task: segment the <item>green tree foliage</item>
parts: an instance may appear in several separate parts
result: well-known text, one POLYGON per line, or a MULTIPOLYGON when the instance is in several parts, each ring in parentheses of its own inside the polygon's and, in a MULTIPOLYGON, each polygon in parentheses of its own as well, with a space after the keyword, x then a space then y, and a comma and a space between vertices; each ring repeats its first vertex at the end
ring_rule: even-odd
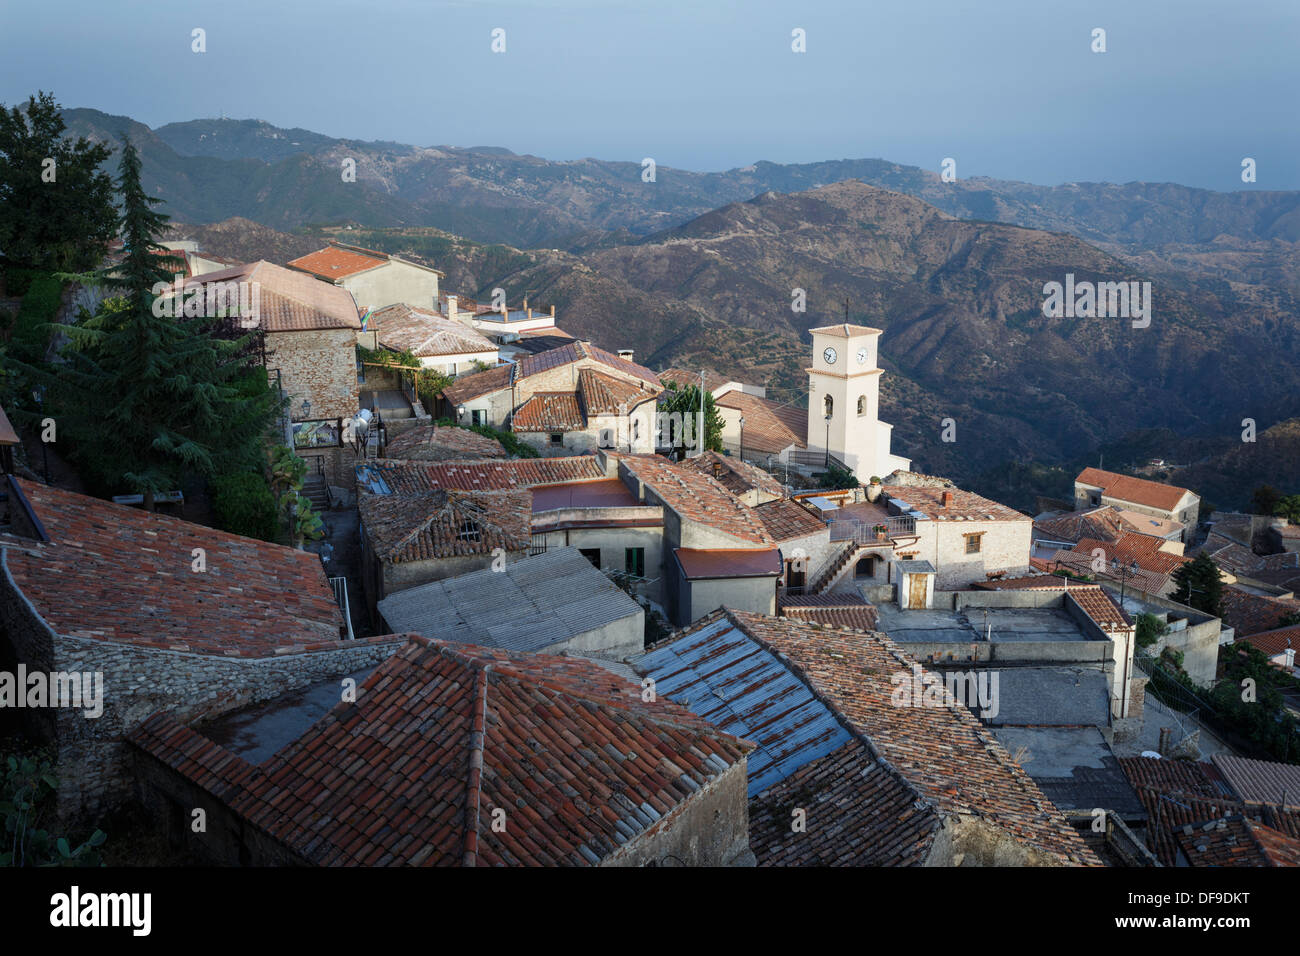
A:
POLYGON ((435 423, 438 427, 456 427, 465 429, 498 441, 507 453, 517 458, 537 458, 541 455, 533 446, 520 439, 511 432, 498 429, 482 424, 470 425, 458 424, 451 419, 446 417, 438 419, 435 423))
POLYGON ((1211 695, 1211 701, 1218 711, 1218 716, 1273 758, 1290 763, 1300 763, 1300 738, 1297 734, 1297 721, 1286 708, 1282 688, 1296 686, 1296 680, 1271 664, 1264 653, 1249 645, 1233 644, 1220 649, 1220 660, 1224 679, 1217 684, 1211 695))
POLYGON ((277 398, 267 385, 264 371, 252 367, 239 353, 245 341, 218 337, 214 319, 179 318, 157 313, 153 288, 171 281, 171 268, 155 241, 166 223, 140 185, 140 157, 130 141, 124 141, 118 187, 124 204, 120 223, 125 246, 124 262, 99 277, 122 290, 122 294, 105 300, 97 312, 68 327, 71 343, 63 350, 67 362, 46 375, 61 431, 69 437, 75 458, 100 486, 141 493, 147 510, 152 510, 155 496, 178 486, 186 474, 210 477, 260 464, 264 436, 277 410, 277 398))
POLYGON ((113 237, 116 223, 111 177, 98 169, 112 155, 109 147, 81 138, 75 141, 63 137, 66 128, 53 95, 39 91, 24 107, 0 108, 0 251, 6 271, 15 265, 47 272, 85 272, 98 262, 105 244, 113 237), (47 160, 53 160, 53 182, 48 181, 50 166, 47 160))
POLYGON ((1193 560, 1182 564, 1174 573, 1172 577, 1177 587, 1171 599, 1217 617, 1222 617, 1222 582, 1217 564, 1206 554, 1202 553, 1193 560))
POLYGON ((1286 518, 1291 524, 1300 524, 1300 494, 1293 494, 1280 498, 1275 507, 1273 514, 1286 518))
MULTIPOLYGON (((700 390, 698 384, 680 384, 669 380, 664 386, 671 392, 659 405, 659 412, 670 414, 679 413, 684 424, 688 419, 692 423, 691 434, 695 435, 695 426, 700 410, 700 390)), ((704 392, 705 449, 721 452, 724 421, 718 411, 711 393, 704 392)), ((687 448, 684 440, 686 428, 674 429, 677 434, 661 436, 661 440, 671 438, 674 449, 681 455, 697 449, 687 448)))
POLYGON ((1281 493, 1274 487, 1267 485, 1260 485, 1253 490, 1251 500, 1254 514, 1263 515, 1273 515, 1282 497, 1281 493))
POLYGON ((860 481, 851 470, 840 466, 833 463, 827 471, 821 475, 821 487, 828 489, 845 489, 859 487, 860 481))
POLYGON ((218 527, 232 533, 268 541, 276 540, 278 529, 276 500, 265 478, 256 472, 237 472, 218 477, 212 484, 214 513, 218 527))
POLYGON ((1156 616, 1149 613, 1142 613, 1137 616, 1136 623, 1136 640, 1139 647, 1148 647, 1155 644, 1159 639, 1167 634, 1169 627, 1156 616))
POLYGON ((58 784, 52 759, 44 753, 33 755, 6 755, 3 767, 4 775, 0 780, 0 867, 100 866, 98 849, 106 840, 106 835, 98 829, 84 842, 74 848, 66 837, 58 837, 41 825, 45 819, 53 816, 53 800, 58 784))
POLYGON ((306 461, 295 454, 292 449, 282 445, 271 450, 269 462, 270 485, 274 495, 277 509, 286 528, 290 542, 298 547, 306 540, 319 540, 324 537, 323 520, 314 512, 310 500, 303 495, 302 491, 308 467, 306 461))

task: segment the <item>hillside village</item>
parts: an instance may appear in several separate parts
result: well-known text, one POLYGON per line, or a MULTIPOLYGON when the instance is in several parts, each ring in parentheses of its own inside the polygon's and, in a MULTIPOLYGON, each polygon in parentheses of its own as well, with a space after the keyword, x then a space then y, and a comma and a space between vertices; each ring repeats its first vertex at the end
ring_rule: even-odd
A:
POLYGON ((879 329, 841 321, 811 328, 805 393, 796 400, 703 368, 646 368, 612 321, 600 344, 563 330, 565 315, 543 302, 480 301, 449 288, 436 265, 340 241, 286 262, 232 262, 179 239, 153 251, 175 271, 171 305, 220 300, 249 365, 264 369, 280 410, 270 437, 299 479, 290 497, 302 522, 287 543, 223 530, 203 495, 86 495, 68 464, 0 413, 4 482, 0 536, 0 609, 6 672, 102 675, 102 715, 67 707, 17 710, 22 731, 57 754, 59 819, 75 829, 140 806, 156 836, 181 858, 226 865, 1013 866, 1300 866, 1300 598, 1300 526, 1274 514, 1203 513, 1197 491, 1089 466, 1076 476, 1073 496, 1028 515, 937 476, 913 472, 880 414, 879 329), (1251 666, 1264 670, 1279 728, 1260 730, 1222 698, 1251 666), (206 811, 205 833, 188 826, 195 807, 206 811))

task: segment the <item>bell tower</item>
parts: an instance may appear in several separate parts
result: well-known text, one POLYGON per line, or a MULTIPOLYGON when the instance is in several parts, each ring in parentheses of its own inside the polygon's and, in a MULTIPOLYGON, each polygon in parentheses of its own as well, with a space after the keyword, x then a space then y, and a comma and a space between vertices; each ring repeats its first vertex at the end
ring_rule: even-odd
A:
POLYGON ((890 454, 892 426, 878 420, 879 388, 882 370, 877 366, 879 329, 845 323, 811 329, 813 349, 812 364, 809 368, 808 445, 811 452, 826 452, 849 467, 864 483, 872 476, 884 476, 896 470, 910 468, 910 460, 890 454))

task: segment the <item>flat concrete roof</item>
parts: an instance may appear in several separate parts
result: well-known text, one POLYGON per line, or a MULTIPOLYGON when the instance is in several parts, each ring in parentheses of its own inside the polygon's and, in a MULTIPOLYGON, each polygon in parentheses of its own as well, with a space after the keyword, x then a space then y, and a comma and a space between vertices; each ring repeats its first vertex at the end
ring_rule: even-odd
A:
POLYGON ((1086 635, 1072 617, 1060 608, 1038 608, 968 607, 961 611, 939 609, 903 610, 892 604, 881 604, 878 608, 880 629, 898 643, 969 643, 985 639, 986 623, 991 630, 990 639, 993 643, 1005 642, 1058 642, 1095 640, 1086 635))
POLYGON ((1019 755, 1019 763, 1049 799, 1061 810, 1077 810, 1087 812, 1100 808, 1117 813, 1126 820, 1144 819, 1146 815, 1143 806, 1118 763, 1114 753, 1097 728, 998 728, 993 734, 1013 756, 1019 755))

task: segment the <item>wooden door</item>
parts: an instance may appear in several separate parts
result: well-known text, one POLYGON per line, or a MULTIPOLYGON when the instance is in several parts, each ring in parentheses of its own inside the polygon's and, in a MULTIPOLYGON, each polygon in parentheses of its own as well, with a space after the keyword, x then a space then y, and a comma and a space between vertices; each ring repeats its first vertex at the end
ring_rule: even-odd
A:
POLYGON ((908 574, 909 582, 909 592, 908 609, 924 609, 927 605, 927 592, 929 575, 922 573, 908 574))

